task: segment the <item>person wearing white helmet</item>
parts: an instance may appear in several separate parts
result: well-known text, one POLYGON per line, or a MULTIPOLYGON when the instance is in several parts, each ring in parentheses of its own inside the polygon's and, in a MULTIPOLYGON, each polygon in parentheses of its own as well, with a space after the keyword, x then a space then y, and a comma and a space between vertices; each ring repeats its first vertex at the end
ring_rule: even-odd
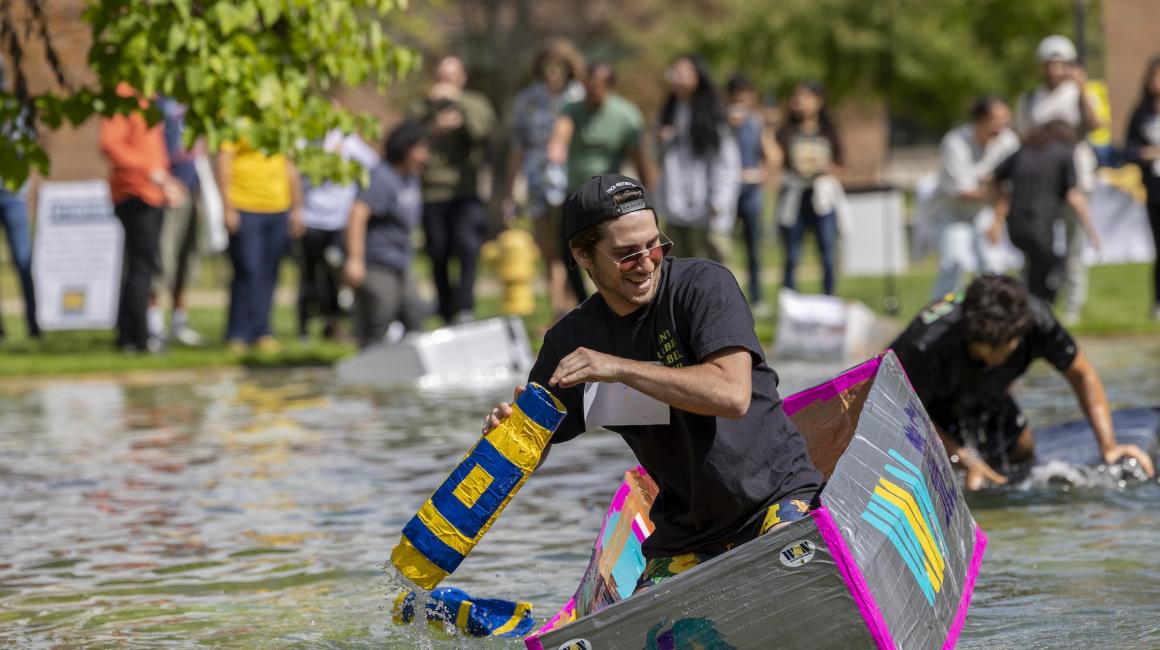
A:
MULTIPOLYGON (((1034 130, 1054 120, 1060 120, 1077 131, 1080 141, 1073 152, 1076 168, 1076 185, 1089 199, 1096 186, 1096 155, 1085 139, 1088 133, 1103 126, 1095 110, 1095 100, 1084 89, 1087 78, 1086 71, 1078 60, 1075 46, 1070 39, 1061 35, 1052 35, 1043 39, 1036 50, 1045 84, 1019 97, 1016 113, 1016 128, 1021 138, 1025 138, 1034 130)), ((1062 290, 1063 300, 1063 322, 1070 324, 1077 323, 1087 297, 1088 283, 1088 271, 1082 259, 1085 237, 1083 230, 1073 213, 1069 211, 1064 221, 1067 227, 1067 249, 1062 290)))

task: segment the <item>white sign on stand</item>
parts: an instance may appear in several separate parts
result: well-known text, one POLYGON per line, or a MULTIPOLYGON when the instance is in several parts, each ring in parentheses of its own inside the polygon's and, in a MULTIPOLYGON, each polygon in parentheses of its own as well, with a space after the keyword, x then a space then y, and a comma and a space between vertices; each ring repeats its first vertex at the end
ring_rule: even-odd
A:
POLYGON ((842 232, 842 274, 848 276, 874 276, 906 272, 908 265, 908 251, 904 230, 904 194, 898 189, 885 189, 880 191, 847 193, 851 214, 850 232, 842 232))
POLYGON ((33 271, 39 325, 45 330, 109 329, 115 326, 119 296, 123 249, 123 228, 114 215, 107 182, 94 180, 75 182, 47 182, 41 185, 38 196, 36 229, 33 245, 33 271))

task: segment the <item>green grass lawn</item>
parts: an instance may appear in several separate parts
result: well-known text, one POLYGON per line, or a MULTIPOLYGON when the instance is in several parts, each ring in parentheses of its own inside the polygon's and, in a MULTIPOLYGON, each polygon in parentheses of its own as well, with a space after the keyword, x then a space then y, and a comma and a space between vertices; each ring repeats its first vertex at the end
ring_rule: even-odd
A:
MULTIPOLYGON (((172 347, 156 355, 143 354, 127 355, 114 349, 112 331, 48 332, 38 342, 25 338, 22 317, 9 312, 3 316, 9 338, 0 344, 0 377, 18 378, 24 376, 230 366, 281 366, 329 364, 355 352, 354 344, 323 341, 316 333, 306 341, 298 340, 293 307, 278 306, 273 316, 274 333, 284 347, 276 354, 251 353, 237 357, 224 347, 225 310, 221 308, 196 308, 190 310, 191 325, 205 336, 208 344, 200 348, 172 347)), ((1141 264, 1093 267, 1092 271, 1090 299, 1083 313, 1083 322, 1071 330, 1078 334, 1116 334, 1160 332, 1160 324, 1149 319, 1150 266, 1141 264)), ((925 261, 889 283, 886 278, 839 278, 838 293, 843 297, 861 301, 880 313, 885 313, 889 286, 893 286, 900 326, 926 305, 935 277, 934 261, 925 261)), ((780 252, 772 243, 765 250, 764 288, 767 300, 775 304, 780 275, 780 252)), ((205 262, 199 280, 200 288, 225 287, 229 276, 228 266, 219 257, 205 262)), ((820 271, 810 246, 799 274, 801 291, 820 291, 820 271)), ((533 344, 538 348, 541 332, 551 318, 545 300, 541 300, 536 312, 526 320, 533 344)), ((499 314, 499 296, 484 292, 479 298, 477 316, 483 318, 499 314)), ((0 269, 0 296, 15 296, 19 293, 9 265, 5 264, 0 269)), ((776 316, 758 320, 757 333, 765 344, 771 343, 776 332, 776 316)), ((282 281, 286 287, 296 284, 296 273, 288 262, 283 268, 282 281)), ((745 268, 739 249, 730 264, 736 273, 745 268)), ((426 263, 419 263, 416 270, 422 279, 428 277, 426 263)))

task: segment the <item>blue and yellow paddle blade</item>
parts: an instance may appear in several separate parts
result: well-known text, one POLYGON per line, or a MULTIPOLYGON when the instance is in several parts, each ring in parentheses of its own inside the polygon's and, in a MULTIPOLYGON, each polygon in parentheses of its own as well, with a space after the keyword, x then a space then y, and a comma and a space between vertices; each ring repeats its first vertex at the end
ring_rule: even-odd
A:
MULTIPOLYGON (((517 602, 498 599, 481 599, 473 598, 462 590, 450 587, 439 587, 431 593, 425 607, 428 623, 451 624, 463 634, 473 637, 486 637, 490 636, 520 638, 530 632, 535 623, 532 613, 532 604, 525 602, 517 602)), ((399 624, 411 623, 415 614, 415 592, 401 594, 395 603, 394 618, 399 624)))
POLYGON ((495 521, 499 514, 537 466, 552 435, 566 414, 562 404, 543 387, 530 382, 513 406, 513 414, 476 444, 403 529, 401 540, 392 552, 391 560, 400 573, 423 589, 431 590, 457 568, 495 521))

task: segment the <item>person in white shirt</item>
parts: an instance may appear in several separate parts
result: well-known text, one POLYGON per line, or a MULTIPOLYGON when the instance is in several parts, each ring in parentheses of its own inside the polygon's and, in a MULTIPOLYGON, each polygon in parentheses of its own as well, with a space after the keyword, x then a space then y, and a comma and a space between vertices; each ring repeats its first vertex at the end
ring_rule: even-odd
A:
MULTIPOLYGON (((1021 138, 1026 138, 1032 131, 1054 120, 1060 120, 1078 132, 1081 141, 1075 146, 1074 156, 1077 188, 1089 197, 1095 191, 1097 162, 1094 152, 1085 139, 1089 132, 1103 126, 1095 110, 1095 100, 1084 89, 1087 78, 1086 72, 1078 60, 1075 46, 1067 37, 1054 35, 1043 39, 1038 47, 1037 52, 1043 75, 1044 85, 1020 96, 1016 112, 1016 129, 1021 138)), ((1081 258, 1086 238, 1073 211, 1066 210, 1065 223, 1067 227, 1067 249, 1062 290, 1064 304, 1062 320, 1065 324, 1076 324, 1086 301, 1088 288, 1088 271, 1081 258)))
MULTIPOLYGON (((332 340, 342 338, 343 309, 339 301, 341 269, 343 265, 343 244, 348 217, 360 187, 355 183, 312 183, 308 177, 303 176, 303 220, 306 228, 295 255, 300 266, 300 280, 297 304, 299 335, 304 341, 309 338, 309 322, 313 313, 324 318, 323 338, 332 340)), ((357 134, 348 134, 336 129, 328 133, 321 144, 323 150, 340 155, 344 160, 354 160, 367 170, 373 169, 379 162, 378 153, 357 134)))
POLYGON ((963 290, 966 271, 973 269, 980 273, 994 272, 983 252, 983 235, 975 227, 975 219, 988 202, 988 181, 996 166, 1019 148, 1019 139, 1009 127, 1011 112, 998 96, 986 95, 976 99, 970 110, 970 121, 957 127, 945 135, 940 145, 940 167, 937 187, 931 211, 939 226, 939 274, 932 293, 932 301, 963 290))

